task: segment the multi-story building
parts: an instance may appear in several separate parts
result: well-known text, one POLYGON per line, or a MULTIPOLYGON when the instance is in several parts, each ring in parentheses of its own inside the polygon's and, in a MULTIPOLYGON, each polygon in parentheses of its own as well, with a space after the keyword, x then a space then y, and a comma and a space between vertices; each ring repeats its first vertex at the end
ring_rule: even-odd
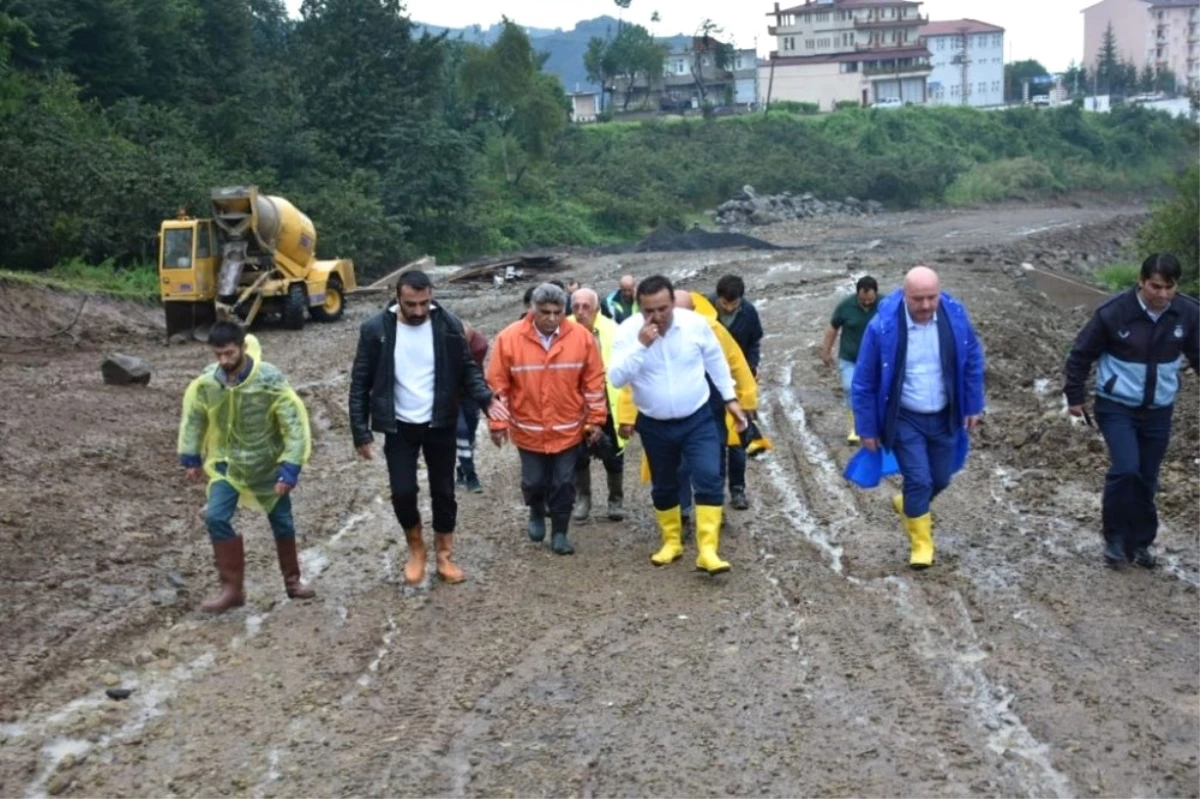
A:
POLYGON ((757 55, 755 49, 732 49, 727 64, 719 65, 718 50, 726 46, 709 37, 695 37, 689 47, 669 53, 664 62, 663 77, 650 82, 640 72, 631 83, 619 77, 614 83, 612 107, 616 109, 641 110, 668 110, 699 109, 705 102, 717 107, 730 106, 749 106, 757 101, 757 55))
POLYGON ((921 28, 921 38, 931 54, 933 70, 928 79, 928 103, 938 105, 965 105, 977 107, 998 106, 1004 104, 1004 28, 972 19, 930 21, 921 28))
POLYGON ((927 79, 932 70, 929 51, 920 39, 920 28, 929 20, 919 14, 922 3, 915 0, 812 0, 783 10, 778 2, 768 16, 775 18, 767 31, 778 41, 760 78, 760 86, 768 93, 767 101, 795 101, 817 103, 821 110, 831 110, 836 103, 852 101, 865 106, 880 100, 896 98, 906 103, 924 104, 927 100, 927 79))
POLYGON ((1178 82, 1194 89, 1200 88, 1200 0, 1102 0, 1083 10, 1084 20, 1084 64, 1090 68, 1095 67, 1102 49, 1106 30, 1111 25, 1120 59, 1134 62, 1140 70, 1146 63, 1155 69, 1168 68, 1176 75, 1178 82))

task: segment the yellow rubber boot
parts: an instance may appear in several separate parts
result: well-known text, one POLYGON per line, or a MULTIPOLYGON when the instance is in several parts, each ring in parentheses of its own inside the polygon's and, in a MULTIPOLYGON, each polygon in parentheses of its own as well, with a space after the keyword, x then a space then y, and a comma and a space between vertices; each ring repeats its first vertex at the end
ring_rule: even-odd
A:
POLYGON ((720 530, 722 519, 722 508, 718 506, 707 506, 697 504, 695 509, 696 515, 696 537, 698 552, 695 568, 713 575, 729 571, 731 567, 729 563, 720 559, 718 552, 720 530))
POLYGON ((910 567, 918 570, 927 568, 933 564, 934 556, 934 545, 932 533, 932 521, 931 514, 927 513, 922 516, 915 518, 905 518, 905 524, 911 543, 910 567))
POLYGON ((682 522, 680 506, 675 507, 664 511, 656 509, 656 516, 660 527, 662 546, 657 552, 650 556, 652 563, 657 566, 667 566, 683 556, 682 535, 682 522))
POLYGON ((855 444, 860 442, 860 437, 856 434, 855 427, 855 417, 853 411, 848 411, 849 429, 847 440, 848 443, 855 444))
POLYGON ((903 496, 902 494, 894 494, 892 497, 892 505, 896 513, 903 517, 904 513, 903 496))

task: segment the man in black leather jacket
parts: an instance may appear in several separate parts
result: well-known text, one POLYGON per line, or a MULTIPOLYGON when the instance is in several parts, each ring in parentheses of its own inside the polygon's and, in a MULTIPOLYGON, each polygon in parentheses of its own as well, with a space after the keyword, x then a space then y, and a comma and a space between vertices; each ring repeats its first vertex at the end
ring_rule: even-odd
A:
POLYGON ((418 504, 417 457, 423 452, 429 476, 438 578, 449 583, 463 582, 465 575, 451 559, 457 512, 455 495, 456 427, 460 399, 465 393, 487 410, 493 399, 479 367, 470 355, 462 323, 455 316, 432 301, 432 285, 426 273, 415 271, 400 276, 395 303, 362 324, 351 376, 349 411, 354 444, 362 458, 372 459, 373 431, 385 434, 385 451, 394 510, 407 539, 408 551, 404 580, 411 587, 425 580, 426 552, 418 504))

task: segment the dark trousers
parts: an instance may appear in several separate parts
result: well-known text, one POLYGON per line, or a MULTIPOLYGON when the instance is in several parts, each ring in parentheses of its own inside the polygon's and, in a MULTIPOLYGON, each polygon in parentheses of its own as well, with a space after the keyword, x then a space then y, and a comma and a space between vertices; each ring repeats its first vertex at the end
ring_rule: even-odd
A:
POLYGON ((569 517, 576 498, 575 472, 579 451, 578 445, 558 453, 548 454, 519 449, 522 470, 521 477, 521 486, 524 500, 534 516, 569 517))
POLYGON ((904 514, 909 518, 918 518, 929 512, 930 502, 951 483, 956 452, 957 436, 949 408, 937 413, 918 413, 901 408, 898 413, 894 451, 903 479, 904 514))
POLYGON ((421 523, 417 502, 419 490, 417 479, 418 453, 423 454, 428 474, 431 499, 434 531, 438 533, 454 533, 458 508, 455 497, 455 469, 456 447, 455 428, 434 428, 427 424, 410 424, 397 421, 398 433, 386 435, 384 447, 395 514, 402 528, 407 531, 421 523))
MULTIPOLYGON (((210 488, 205 515, 206 526, 212 541, 232 540, 237 536, 231 523, 240 499, 236 489, 223 479, 213 483, 210 488)), ((274 537, 281 540, 294 539, 296 535, 290 494, 279 498, 267 516, 274 537)))
POLYGON ((728 456, 728 485, 731 490, 738 489, 745 489, 746 481, 747 456, 745 448, 740 445, 734 446, 727 446, 728 456))
MULTIPOLYGON (((622 474, 624 467, 624 449, 602 459, 605 470, 608 474, 622 474)), ((590 469, 591 461, 591 456, 586 442, 581 442, 575 471, 586 471, 590 469)), ((615 449, 617 441, 617 434, 613 425, 612 414, 610 413, 603 430, 612 442, 615 449)))
POLYGON ((720 470, 721 442, 710 408, 706 405, 687 418, 673 420, 657 420, 639 413, 636 427, 649 463, 652 482, 652 500, 656 510, 667 510, 679 506, 681 501, 680 466, 686 464, 698 505, 721 506, 724 502, 724 485, 720 470))
POLYGON ((1149 546, 1157 536, 1157 514, 1154 498, 1158 485, 1159 470, 1168 446, 1172 421, 1172 407, 1157 409, 1136 409, 1098 397, 1095 402, 1095 418, 1109 449, 1111 465, 1106 477, 1102 504, 1105 537, 1121 539, 1129 555, 1136 548, 1149 546))
POLYGON ((474 455, 477 427, 479 423, 481 413, 478 405, 472 398, 464 397, 461 403, 458 417, 456 434, 458 465, 457 470, 464 479, 472 479, 476 477, 474 461, 474 455))

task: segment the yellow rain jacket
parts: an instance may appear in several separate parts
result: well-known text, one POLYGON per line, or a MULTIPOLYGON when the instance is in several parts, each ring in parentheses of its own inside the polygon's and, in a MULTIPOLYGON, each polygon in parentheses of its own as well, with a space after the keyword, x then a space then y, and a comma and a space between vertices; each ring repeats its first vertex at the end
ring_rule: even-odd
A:
POLYGON ((255 336, 247 335, 246 350, 253 363, 249 375, 238 385, 230 387, 222 381, 217 364, 212 364, 190 384, 185 394, 178 440, 178 453, 185 466, 201 459, 211 487, 216 481, 225 480, 239 492, 241 505, 270 512, 276 503, 275 485, 281 474, 281 466, 291 473, 291 482, 298 476, 299 468, 309 461, 311 450, 311 434, 305 406, 278 368, 261 360, 261 346, 255 336))
MULTIPOLYGON (((717 311, 702 294, 691 292, 696 312, 705 317, 718 340, 730 369, 735 385, 735 391, 739 404, 744 411, 757 411, 757 382, 739 345, 717 319, 717 311)), ((633 401, 631 388, 621 391, 617 409, 617 424, 634 424, 637 417, 637 410, 633 401)), ((740 446, 740 438, 733 415, 726 411, 727 446, 740 446)), ((648 483, 650 479, 648 460, 643 452, 641 463, 641 482, 648 483)))
MULTIPOLYGON (((595 329, 594 333, 598 341, 602 359, 606 372, 605 381, 609 412, 615 415, 622 391, 613 386, 607 375, 607 371, 611 358, 611 352, 613 343, 618 327, 617 323, 601 314, 597 313, 595 320, 595 329)), ((622 438, 618 435, 616 443, 618 450, 623 450, 628 443, 628 439, 622 438)), ((567 317, 572 321, 577 322, 576 316, 567 317)))

